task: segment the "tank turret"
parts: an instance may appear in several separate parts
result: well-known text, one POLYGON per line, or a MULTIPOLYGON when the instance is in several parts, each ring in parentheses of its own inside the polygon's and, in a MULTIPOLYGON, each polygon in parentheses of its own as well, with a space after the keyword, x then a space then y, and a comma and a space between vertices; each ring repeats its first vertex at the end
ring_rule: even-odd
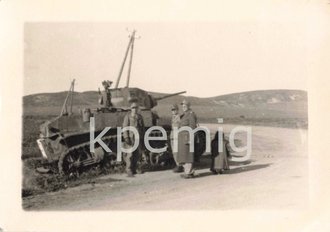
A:
POLYGON ((157 106, 158 102, 158 101, 171 97, 185 93, 187 91, 183 91, 171 94, 166 95, 158 98, 153 96, 148 92, 144 90, 137 88, 131 88, 125 87, 127 88, 123 88, 111 89, 111 98, 112 106, 116 108, 120 108, 125 110, 129 109, 131 101, 136 101, 139 105, 142 110, 150 110, 156 106, 157 106))

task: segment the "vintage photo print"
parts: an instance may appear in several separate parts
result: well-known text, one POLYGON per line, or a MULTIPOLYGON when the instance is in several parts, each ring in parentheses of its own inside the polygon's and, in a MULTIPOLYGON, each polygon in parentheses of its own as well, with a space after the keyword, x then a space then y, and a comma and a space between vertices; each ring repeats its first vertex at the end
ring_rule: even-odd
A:
POLYGON ((304 48, 309 40, 303 39, 298 42, 295 37, 305 29, 289 23, 285 24, 261 25, 246 22, 234 23, 216 23, 25 23, 24 28, 24 76, 22 158, 23 166, 22 207, 26 210, 84 210, 88 209, 169 210, 214 209, 302 209, 308 206, 308 103, 306 60, 307 52, 304 48))
POLYGON ((326 2, 239 2, 239 6, 233 3, 191 1, 125 2, 44 2, 32 1, 30 5, 0 1, 0 9, 3 14, 3 43, 1 48, 6 58, 2 64, 4 75, 1 97, 3 111, 1 123, 3 130, 4 164, 1 173, 4 188, 1 192, 4 207, 1 213, 0 231, 62 231, 127 230, 167 230, 163 223, 179 231, 198 231, 211 230, 221 218, 225 229, 232 227, 245 232, 246 227, 263 230, 312 231, 325 229, 329 169, 326 149, 322 147, 328 133, 322 120, 326 120, 328 114, 326 110, 328 91, 323 78, 329 74, 328 58, 329 22, 330 5, 326 2))

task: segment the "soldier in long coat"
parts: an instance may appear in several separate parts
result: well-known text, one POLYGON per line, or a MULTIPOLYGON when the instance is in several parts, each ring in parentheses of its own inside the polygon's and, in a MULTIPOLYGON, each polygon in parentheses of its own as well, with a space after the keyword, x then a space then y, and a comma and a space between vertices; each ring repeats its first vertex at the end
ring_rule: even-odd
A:
POLYGON ((218 131, 215 135, 215 136, 211 143, 211 149, 212 159, 211 166, 210 170, 215 174, 222 174, 226 171, 224 170, 229 170, 229 164, 228 159, 229 153, 227 147, 228 140, 227 142, 224 138, 224 134, 222 134, 222 150, 221 148, 219 152, 219 135, 218 131))
MULTIPOLYGON (((178 138, 178 163, 183 164, 184 170, 185 173, 180 177, 187 178, 193 178, 194 176, 194 151, 190 152, 189 146, 190 144, 189 132, 187 131, 183 131, 179 133, 178 138)), ((190 108, 190 104, 191 103, 186 100, 185 100, 181 103, 184 114, 183 112, 183 115, 181 115, 180 122, 179 124, 180 128, 186 126, 192 128, 190 129, 195 129, 197 126, 197 119, 196 115, 190 108)), ((194 141, 194 138, 191 140, 194 141)))
POLYGON ((174 160, 176 164, 176 167, 172 171, 176 173, 183 172, 183 167, 178 161, 178 152, 173 150, 174 146, 174 141, 173 132, 174 128, 179 128, 180 122, 179 108, 177 104, 173 104, 171 107, 172 117, 171 123, 172 129, 170 136, 171 142, 172 151, 174 160))
MULTIPOLYGON (((138 104, 134 102, 131 105, 131 111, 127 114, 125 115, 123 123, 123 127, 127 127, 129 126, 134 127, 137 129, 139 136, 139 144, 137 149, 133 152, 124 154, 124 158, 126 165, 126 171, 129 177, 133 177, 136 172, 137 167, 137 163, 140 159, 142 151, 144 147, 143 145, 144 135, 145 130, 144 123, 142 115, 137 112, 138 110, 138 104)), ((125 131, 123 135, 125 143, 124 144, 126 148, 132 147, 135 142, 134 132, 128 130, 126 131, 125 131)))

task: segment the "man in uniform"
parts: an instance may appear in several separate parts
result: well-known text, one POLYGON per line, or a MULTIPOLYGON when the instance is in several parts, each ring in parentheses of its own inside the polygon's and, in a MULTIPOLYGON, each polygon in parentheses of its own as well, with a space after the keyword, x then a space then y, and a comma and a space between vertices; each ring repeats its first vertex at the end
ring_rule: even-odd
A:
MULTIPOLYGON (((124 157, 126 164, 126 170, 127 174, 129 177, 133 177, 136 172, 137 167, 137 163, 139 160, 144 146, 143 145, 144 131, 145 133, 144 122, 141 114, 138 113, 138 105, 136 102, 132 102, 134 103, 131 103, 131 111, 125 115, 123 123, 123 127, 127 127, 130 126, 136 128, 138 132, 139 136, 139 143, 138 147, 134 152, 125 154, 124 157)), ((126 149, 134 145, 135 141, 134 133, 128 130, 124 132, 123 136, 124 138, 126 149)))
POLYGON ((99 93, 100 97, 99 99, 99 103, 102 107, 107 108, 108 108, 112 107, 111 98, 110 87, 112 83, 112 81, 103 81, 102 84, 104 88, 104 92, 103 90, 101 94, 99 89, 99 93))
MULTIPOLYGON (((185 173, 181 175, 181 177, 186 178, 193 178, 194 176, 194 152, 190 152, 189 149, 190 142, 189 133, 188 131, 183 131, 179 133, 178 138, 178 162, 183 165, 185 173)), ((181 115, 180 123, 179 124, 180 128, 186 126, 192 128, 190 129, 195 129, 197 126, 197 118, 195 114, 191 109, 190 107, 190 103, 186 100, 185 100, 181 103, 183 111, 183 115, 181 115)))
POLYGON ((222 150, 221 148, 219 152, 219 132, 216 132, 215 136, 211 143, 211 150, 212 158, 211 167, 210 169, 213 174, 223 174, 225 171, 230 169, 228 160, 229 152, 227 148, 228 141, 224 139, 224 135, 222 132, 222 150))
POLYGON ((174 128, 179 128, 180 118, 178 105, 177 104, 173 104, 171 107, 172 117, 171 123, 172 127, 172 130, 170 135, 172 151, 174 160, 175 160, 176 166, 172 171, 176 173, 183 172, 183 166, 178 163, 178 157, 177 159, 178 154, 177 150, 175 153, 173 150, 174 145, 173 140, 173 132, 174 128))

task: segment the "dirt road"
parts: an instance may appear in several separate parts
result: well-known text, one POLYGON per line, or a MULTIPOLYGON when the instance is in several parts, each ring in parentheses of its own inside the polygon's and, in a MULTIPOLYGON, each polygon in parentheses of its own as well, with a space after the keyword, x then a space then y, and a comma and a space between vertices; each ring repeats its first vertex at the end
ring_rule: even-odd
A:
MULTIPOLYGON (((23 198, 23 206, 28 210, 185 210, 208 209, 302 209, 308 206, 308 167, 307 130, 265 127, 253 126, 252 131, 252 156, 249 163, 231 163, 231 170, 223 175, 212 175, 209 170, 210 156, 204 156, 196 171, 197 177, 193 179, 184 179, 170 170, 150 172, 145 173, 132 178, 127 178, 125 174, 114 174, 97 178, 94 183, 44 194, 23 198)), ((229 134, 234 125, 223 125, 225 133, 229 134)), ((239 133, 236 138, 242 139, 243 144, 246 140, 246 133, 239 133)), ((216 125, 207 125, 214 131, 216 125)))

